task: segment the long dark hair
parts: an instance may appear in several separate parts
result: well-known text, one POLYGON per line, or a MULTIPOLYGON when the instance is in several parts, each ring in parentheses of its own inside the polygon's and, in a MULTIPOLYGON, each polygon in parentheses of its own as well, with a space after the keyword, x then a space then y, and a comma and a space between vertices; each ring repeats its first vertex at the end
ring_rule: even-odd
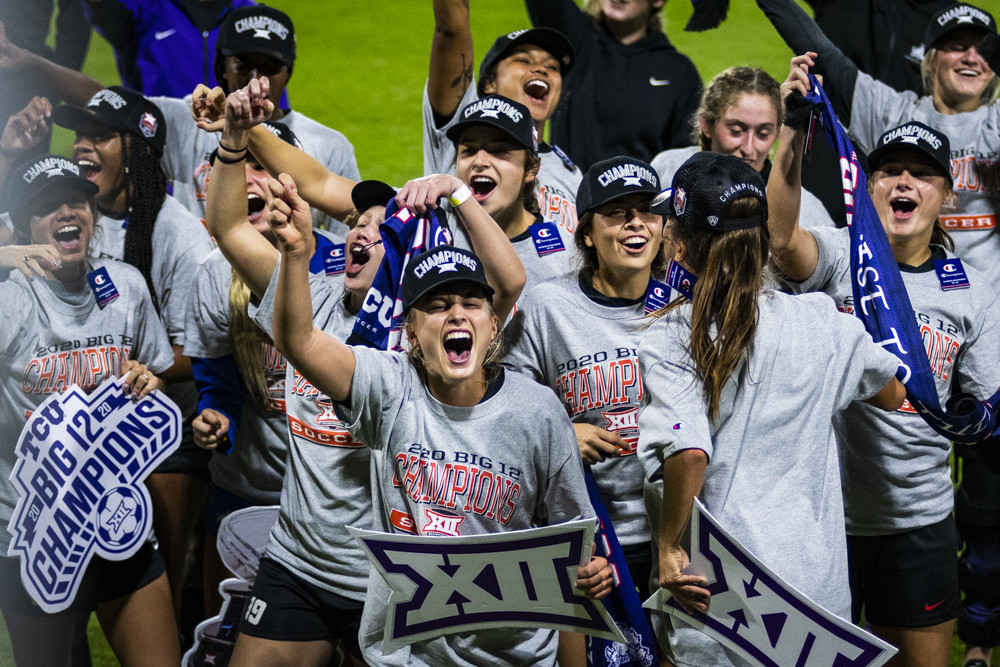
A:
MULTIPOLYGON (((698 278, 693 289, 691 303, 691 334, 689 348, 698 375, 702 382, 710 420, 718 416, 720 398, 725 385, 749 352, 756 332, 758 320, 758 298, 764 286, 764 272, 769 256, 769 236, 764 226, 721 233, 698 230, 671 218, 671 232, 675 240, 685 244, 687 263, 698 278)), ((751 196, 734 200, 727 209, 726 217, 743 218, 759 215, 760 201, 751 196)), ((684 304, 686 300, 678 299, 652 316, 659 317, 684 304)))
POLYGON ((155 223, 166 196, 166 177, 160 164, 160 156, 156 154, 150 145, 135 135, 122 133, 121 140, 128 221, 124 243, 124 261, 138 269, 144 277, 155 309, 159 313, 160 307, 151 274, 152 260, 152 237, 155 223))

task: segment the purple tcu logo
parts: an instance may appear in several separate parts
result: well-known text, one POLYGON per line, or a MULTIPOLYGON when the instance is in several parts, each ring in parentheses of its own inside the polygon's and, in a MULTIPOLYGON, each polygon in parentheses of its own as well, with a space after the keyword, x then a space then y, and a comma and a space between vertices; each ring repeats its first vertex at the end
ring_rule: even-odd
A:
POLYGON ((627 641, 601 604, 575 590, 573 576, 581 563, 589 560, 596 522, 584 520, 542 528, 464 537, 425 537, 380 533, 349 528, 392 591, 387 607, 383 650, 388 653, 410 643, 457 632, 516 627, 525 628, 553 628, 579 632, 622 642, 627 641))
POLYGON ((21 557, 21 577, 26 590, 43 610, 51 614, 66 609, 74 600, 83 573, 94 553, 110 560, 123 560, 134 554, 145 541, 151 526, 151 500, 142 480, 180 444, 180 412, 172 401, 157 391, 135 404, 125 395, 121 378, 105 380, 89 397, 78 385, 47 399, 30 417, 16 446, 17 459, 11 479, 20 496, 7 529, 13 537, 7 555, 21 557))

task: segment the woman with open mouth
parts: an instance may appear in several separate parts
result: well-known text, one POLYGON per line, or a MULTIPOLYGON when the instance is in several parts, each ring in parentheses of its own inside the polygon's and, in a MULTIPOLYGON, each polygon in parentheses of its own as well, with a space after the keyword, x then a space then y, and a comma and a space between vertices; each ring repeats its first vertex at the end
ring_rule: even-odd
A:
POLYGON ((652 553, 643 497, 643 470, 635 455, 639 435, 637 419, 643 391, 637 353, 640 327, 644 324, 647 296, 662 284, 653 278, 663 276, 663 218, 649 210, 650 202, 660 191, 660 182, 650 164, 631 158, 617 157, 595 163, 585 174, 577 198, 580 219, 574 240, 584 264, 578 273, 537 285, 524 300, 505 331, 510 349, 504 363, 554 390, 574 425, 581 462, 590 466, 642 601, 648 598, 652 553))
MULTIPOLYGON (((837 440, 831 422, 838 412, 863 400, 880 410, 894 410, 903 403, 905 391, 894 375, 899 365, 895 356, 874 343, 860 321, 837 312, 829 298, 822 295, 788 296, 769 287, 768 201, 760 174, 740 159, 702 151, 678 168, 670 188, 651 207, 666 216, 668 243, 673 260, 692 275, 690 295, 654 313, 655 321, 642 332, 639 353, 645 388, 644 407, 639 416, 639 454, 650 482, 662 482, 660 510, 651 506, 650 523, 657 528, 659 582, 688 612, 709 610, 708 572, 690 572, 690 534, 685 535, 696 496, 730 534, 788 584, 833 614, 847 620, 851 607, 837 440)), ((676 617, 662 624, 663 614, 654 614, 654 626, 664 648, 669 647, 673 665, 750 665, 707 634, 676 617)))
MULTIPOLYGON (((158 376, 174 364, 169 340, 152 304, 142 275, 131 266, 94 256, 90 250, 95 228, 97 186, 81 175, 81 169, 65 157, 45 154, 12 170, 5 189, 15 236, 14 244, 0 248, 0 300, 4 305, 4 322, 0 329, 0 392, 0 435, 3 443, 0 464, 0 521, 7 526, 19 497, 10 479, 16 460, 15 452, 26 418, 49 397, 77 385, 88 393, 110 378, 125 376, 125 391, 138 400, 165 385, 158 376)), ((22 586, 19 558, 6 558, 11 537, 5 529, 0 536, 0 582, 0 608, 10 636, 16 664, 70 666, 86 655, 86 633, 90 612, 94 611, 121 665, 178 665, 181 656, 165 566, 152 540, 143 544, 135 555, 121 562, 93 556, 68 609, 51 615, 43 611, 22 586)), ((70 452, 61 461, 74 465, 70 452)))
POLYGON ((179 615, 185 564, 196 520, 202 509, 208 488, 208 453, 194 445, 191 423, 197 408, 197 394, 189 359, 183 354, 185 313, 192 279, 200 262, 213 248, 204 226, 166 191, 167 181, 159 161, 166 146, 166 125, 160 109, 138 93, 116 86, 98 91, 84 107, 63 104, 52 111, 52 121, 75 132, 72 157, 80 165, 82 174, 99 187, 96 198, 101 234, 95 238, 93 251, 96 256, 118 259, 137 267, 145 278, 155 307, 171 339, 176 363, 162 375, 168 384, 166 392, 178 405, 184 417, 182 446, 147 479, 154 502, 155 528, 170 579, 176 610, 179 615))
MULTIPOLYGON (((862 613, 874 632, 900 649, 901 664, 947 664, 954 624, 960 603, 952 479, 949 464, 951 442, 931 429, 909 403, 889 416, 854 403, 834 420, 840 443, 854 619, 857 623, 862 613)), ((963 268, 942 225, 939 213, 953 195, 949 140, 942 132, 914 120, 884 133, 867 158, 871 171, 868 189, 916 315, 942 406, 955 390, 988 397, 1000 386, 997 341, 1000 337, 1000 308, 986 276, 968 265, 963 268)), ((777 264, 797 292, 821 291, 831 296, 842 311, 854 313, 850 260, 850 235, 847 229, 803 229, 796 224, 803 132, 783 126, 775 173, 768 186, 773 210, 770 226, 777 264)), ((795 57, 782 93, 809 90, 807 75, 814 53, 795 57)))
MULTIPOLYGON (((373 528, 386 532, 404 531, 421 535, 472 535, 513 530, 592 516, 570 424, 552 393, 517 373, 505 373, 499 363, 500 323, 512 309, 519 290, 494 290, 511 279, 500 270, 516 260, 510 246, 501 237, 490 259, 452 246, 439 246, 409 260, 401 287, 408 353, 349 347, 313 326, 308 281, 308 206, 286 188, 285 207, 270 217, 282 254, 274 303, 275 342, 292 364, 333 400, 333 407, 355 437, 371 450, 373 470, 373 528), (494 481, 490 491, 477 491, 477 502, 453 479, 430 496, 429 461, 468 462, 470 475, 488 468, 494 481), (513 483, 519 491, 503 501, 495 494, 513 483), (484 494, 492 499, 480 505, 484 494)), ((512 628, 454 634, 421 641, 386 656, 381 648, 388 590, 380 575, 372 573, 360 636, 367 663, 419 665, 521 663, 555 665, 557 638, 556 631, 512 628)), ((413 181, 401 190, 396 201, 419 209, 435 201, 447 183, 451 189, 461 184, 451 176, 413 181)), ((610 567, 598 558, 579 570, 578 588, 596 598, 605 595, 610 584, 610 567)), ((469 195, 456 207, 467 217, 480 207, 469 195)))

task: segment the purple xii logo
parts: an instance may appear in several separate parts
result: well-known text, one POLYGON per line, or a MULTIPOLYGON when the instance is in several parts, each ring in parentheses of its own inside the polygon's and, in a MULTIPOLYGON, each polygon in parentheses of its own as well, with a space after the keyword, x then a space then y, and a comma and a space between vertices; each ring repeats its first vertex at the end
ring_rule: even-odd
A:
POLYGON ((76 385, 47 399, 29 418, 16 447, 17 461, 10 478, 20 497, 6 530, 13 536, 7 555, 21 557, 21 581, 38 605, 49 614, 65 610, 74 600, 84 571, 95 553, 108 560, 123 560, 135 554, 148 536, 152 522, 151 500, 142 480, 179 445, 181 417, 177 405, 158 391, 135 403, 124 393, 122 378, 107 379, 89 395, 76 385))
POLYGON ((541 528, 463 537, 423 537, 367 531, 348 527, 392 591, 387 608, 383 649, 387 653, 411 643, 451 633, 508 627, 551 628, 579 632, 625 643, 625 639, 601 603, 588 598, 574 588, 576 568, 589 561, 596 523, 589 519, 541 528))

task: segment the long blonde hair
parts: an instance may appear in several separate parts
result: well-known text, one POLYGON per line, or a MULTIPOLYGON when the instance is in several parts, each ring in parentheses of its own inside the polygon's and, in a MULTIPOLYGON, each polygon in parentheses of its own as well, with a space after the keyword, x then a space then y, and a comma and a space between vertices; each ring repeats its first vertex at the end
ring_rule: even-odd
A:
POLYGON ((229 293, 229 336, 233 351, 233 356, 238 370, 248 391, 261 403, 265 403, 269 393, 261 352, 263 343, 263 336, 260 330, 251 320, 247 309, 250 299, 250 289, 233 269, 229 293))

